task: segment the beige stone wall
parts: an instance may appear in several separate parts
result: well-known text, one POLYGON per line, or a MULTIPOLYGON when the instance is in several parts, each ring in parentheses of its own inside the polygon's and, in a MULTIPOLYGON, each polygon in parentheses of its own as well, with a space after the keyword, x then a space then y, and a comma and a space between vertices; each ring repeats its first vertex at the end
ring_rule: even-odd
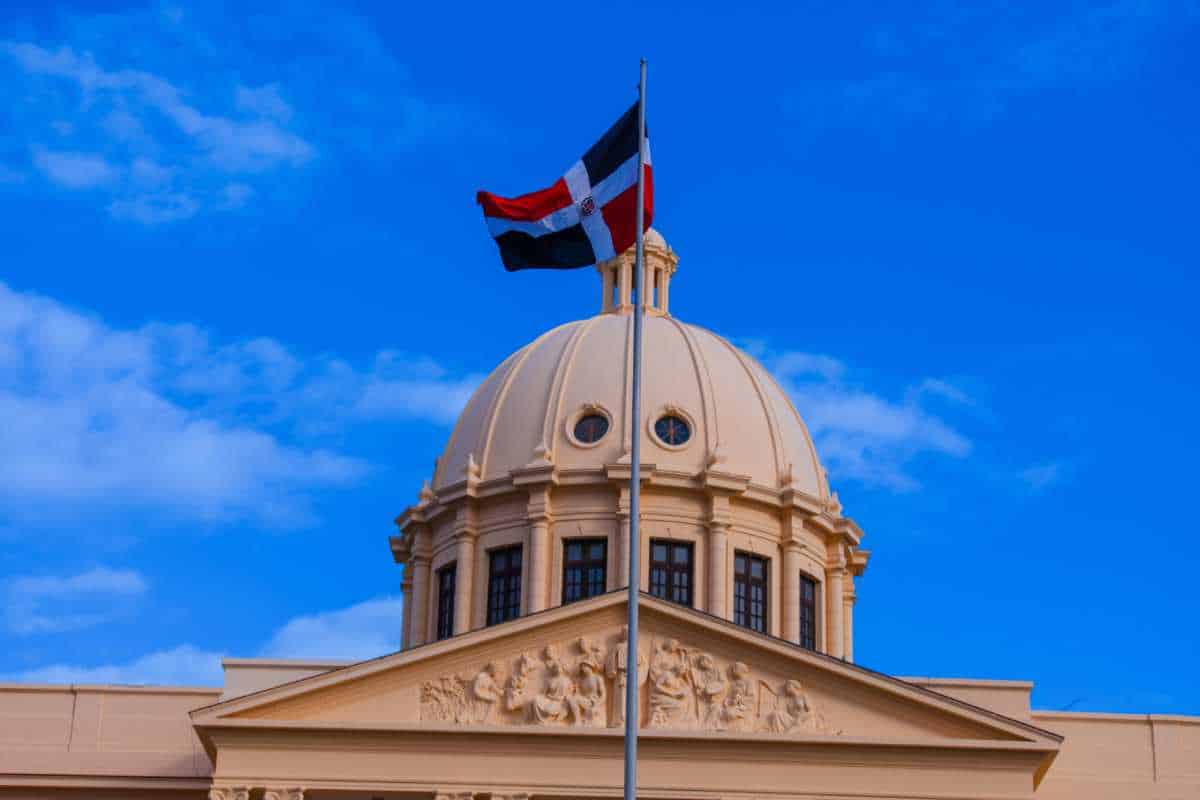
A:
POLYGON ((1200 797, 1200 717, 1034 711, 1033 723, 1067 737, 1037 796, 1049 800, 1193 800, 1200 797))
MULTIPOLYGON (((406 534, 393 542, 399 561, 407 564, 403 628, 407 647, 434 640, 436 632, 438 571, 467 557, 468 569, 457 566, 458 598, 470 608, 456 611, 463 624, 456 634, 485 626, 490 550, 516 544, 523 545, 522 614, 561 605, 564 541, 574 538, 604 538, 607 542, 607 590, 624 587, 627 570, 628 489, 595 470, 555 484, 537 483, 530 489, 504 483, 447 499, 430 500, 422 522, 405 522, 406 534), (535 555, 537 534, 543 537, 540 570, 535 555)), ((852 659, 854 576, 866 562, 851 563, 845 531, 832 526, 834 516, 819 524, 812 515, 756 497, 729 500, 692 480, 676 476, 645 487, 640 542, 641 589, 649 590, 649 540, 661 538, 693 543, 693 608, 733 619, 734 553, 743 551, 766 557, 770 561, 768 634, 798 641, 798 584, 801 573, 817 582, 818 650, 852 659)))
POLYGON ((75 787, 97 792, 86 796, 99 798, 104 787, 121 788, 123 798, 140 785, 138 791, 174 793, 206 787, 213 768, 191 724, 188 711, 217 702, 221 689, 115 687, 111 686, 52 686, 0 684, 0 797, 52 797, 51 789, 75 787))

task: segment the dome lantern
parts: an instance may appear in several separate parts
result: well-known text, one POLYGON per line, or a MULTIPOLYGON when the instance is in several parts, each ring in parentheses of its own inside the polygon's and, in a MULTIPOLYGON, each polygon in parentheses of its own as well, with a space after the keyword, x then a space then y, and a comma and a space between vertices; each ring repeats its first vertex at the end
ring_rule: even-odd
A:
MULTIPOLYGON (((656 230, 650 227, 644 235, 644 251, 643 302, 647 314, 669 315, 669 285, 678 263, 678 257, 656 230)), ((619 256, 597 265, 602 285, 601 313, 628 314, 633 311, 632 282, 635 258, 634 247, 619 256)))

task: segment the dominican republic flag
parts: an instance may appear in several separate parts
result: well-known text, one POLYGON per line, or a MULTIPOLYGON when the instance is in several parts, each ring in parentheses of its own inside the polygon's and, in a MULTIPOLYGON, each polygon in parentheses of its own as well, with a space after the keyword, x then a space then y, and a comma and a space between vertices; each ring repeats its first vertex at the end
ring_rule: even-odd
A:
MULTIPOLYGON (((563 269, 587 266, 613 258, 635 244, 636 236, 638 132, 638 107, 636 103, 551 187, 513 198, 500 197, 480 190, 476 201, 482 206, 489 231, 497 244, 507 271, 535 268, 563 269)), ((653 191, 651 161, 647 134, 644 167, 644 229, 650 227, 653 214, 653 191)))

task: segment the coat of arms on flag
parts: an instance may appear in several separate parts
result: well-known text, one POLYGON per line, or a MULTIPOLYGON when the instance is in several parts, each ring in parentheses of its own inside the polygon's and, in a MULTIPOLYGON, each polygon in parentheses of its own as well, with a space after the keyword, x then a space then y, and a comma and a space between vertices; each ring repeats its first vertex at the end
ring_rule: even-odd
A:
MULTIPOLYGON (((476 200, 483 208, 489 231, 498 245, 505 268, 510 271, 534 268, 564 269, 587 266, 613 258, 635 244, 637 229, 638 104, 634 105, 551 187, 509 199, 480 190, 476 200)), ((653 215, 652 167, 647 133, 644 152, 644 230, 650 227, 653 215)))

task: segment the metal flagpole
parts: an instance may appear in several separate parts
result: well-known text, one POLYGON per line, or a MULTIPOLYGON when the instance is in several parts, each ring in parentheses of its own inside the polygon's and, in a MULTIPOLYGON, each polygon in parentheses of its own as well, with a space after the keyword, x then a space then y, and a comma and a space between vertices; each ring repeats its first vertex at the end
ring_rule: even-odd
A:
POLYGON ((639 624, 638 605, 640 581, 640 510, 641 402, 643 313, 643 257, 645 126, 645 102, 646 62, 644 58, 640 61, 638 112, 638 136, 636 232, 635 268, 633 276, 634 309, 633 358, 631 424, 632 432, 631 456, 629 540, 627 544, 629 557, 628 592, 628 627, 626 663, 626 687, 624 777, 624 800, 636 800, 637 787, 637 741, 639 721, 638 663, 639 659, 639 624))

